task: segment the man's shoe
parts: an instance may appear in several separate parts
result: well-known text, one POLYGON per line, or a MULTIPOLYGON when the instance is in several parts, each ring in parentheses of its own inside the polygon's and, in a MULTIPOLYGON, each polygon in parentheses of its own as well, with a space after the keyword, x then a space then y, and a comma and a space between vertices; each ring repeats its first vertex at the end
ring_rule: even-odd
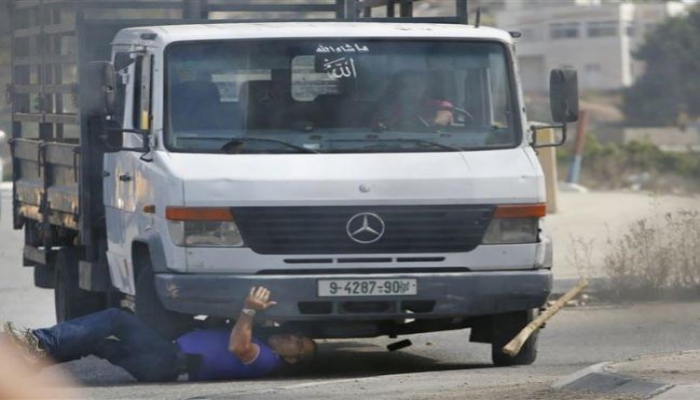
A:
POLYGON ((40 345, 39 339, 34 335, 30 329, 18 329, 10 322, 6 322, 2 324, 2 333, 8 338, 10 343, 17 347, 25 361, 29 364, 38 364, 48 358, 47 353, 40 345))

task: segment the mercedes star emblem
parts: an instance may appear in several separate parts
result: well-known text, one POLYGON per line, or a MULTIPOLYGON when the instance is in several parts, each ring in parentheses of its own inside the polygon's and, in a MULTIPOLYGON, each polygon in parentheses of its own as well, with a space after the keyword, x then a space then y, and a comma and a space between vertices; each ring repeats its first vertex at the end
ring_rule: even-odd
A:
POLYGON ((368 244, 373 243, 382 238, 385 232, 385 223, 377 214, 371 213, 361 213, 351 217, 346 226, 346 230, 349 237, 354 241, 361 244, 368 244))

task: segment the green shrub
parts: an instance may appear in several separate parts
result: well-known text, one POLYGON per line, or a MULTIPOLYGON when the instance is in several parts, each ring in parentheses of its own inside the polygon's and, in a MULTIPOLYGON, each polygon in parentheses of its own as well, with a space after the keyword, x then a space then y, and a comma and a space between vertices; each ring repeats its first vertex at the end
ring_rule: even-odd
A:
MULTIPOLYGON (((651 143, 634 141, 624 145, 613 143, 602 143, 593 135, 589 134, 586 139, 581 175, 583 184, 592 188, 611 189, 616 189, 629 186, 628 177, 645 173, 650 175, 644 187, 649 190, 665 191, 677 187, 681 187, 687 191, 695 192, 700 190, 700 155, 696 152, 679 153, 663 151, 651 143)), ((568 168, 568 164, 572 156, 572 150, 568 147, 560 150, 557 157, 561 167, 568 168)))

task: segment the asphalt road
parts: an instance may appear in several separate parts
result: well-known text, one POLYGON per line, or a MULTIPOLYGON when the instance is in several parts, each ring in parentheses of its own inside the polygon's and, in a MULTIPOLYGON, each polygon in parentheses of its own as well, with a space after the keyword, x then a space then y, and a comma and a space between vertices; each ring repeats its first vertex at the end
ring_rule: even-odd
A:
MULTIPOLYGON (((547 385, 557 379, 594 363, 668 351, 700 349, 700 303, 658 304, 614 306, 595 305, 565 310, 551 321, 540 337, 540 356, 533 366, 512 368, 494 368, 490 366, 489 346, 469 343, 467 331, 458 331, 410 336, 414 346, 394 353, 387 352, 383 346, 393 341, 387 338, 369 340, 321 342, 318 362, 307 369, 287 371, 282 375, 261 380, 217 383, 138 384, 122 371, 106 362, 92 357, 55 367, 65 369, 83 386, 82 393, 89 398, 300 398, 309 399, 342 398, 468 398, 482 399, 563 398, 561 394, 548 392, 547 385)), ((20 257, 22 233, 11 230, 9 192, 2 189, 2 218, 0 222, 0 320, 11 320, 28 328, 53 324, 53 296, 51 291, 32 288, 31 270, 21 267, 20 257)), ((56 396, 65 393, 57 387, 56 396)))

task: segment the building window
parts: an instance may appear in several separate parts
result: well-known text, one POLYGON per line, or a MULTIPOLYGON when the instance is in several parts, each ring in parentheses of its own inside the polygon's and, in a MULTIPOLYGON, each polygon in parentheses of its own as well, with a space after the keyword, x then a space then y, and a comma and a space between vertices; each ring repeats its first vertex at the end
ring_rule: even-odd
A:
POLYGON ((600 68, 601 69, 599 64, 587 64, 585 67, 586 71, 590 73, 596 73, 600 72, 600 68))
POLYGON ((552 39, 566 39, 577 38, 579 37, 580 25, 578 22, 571 22, 567 23, 554 23, 550 25, 550 35, 552 39))
POLYGON ((617 21, 596 21, 594 22, 589 22, 587 26, 588 33, 588 37, 594 38, 597 37, 603 37, 618 36, 618 25, 617 21))
POLYGON ((634 37, 636 33, 636 30, 634 21, 628 21, 623 24, 625 32, 628 37, 634 37))

